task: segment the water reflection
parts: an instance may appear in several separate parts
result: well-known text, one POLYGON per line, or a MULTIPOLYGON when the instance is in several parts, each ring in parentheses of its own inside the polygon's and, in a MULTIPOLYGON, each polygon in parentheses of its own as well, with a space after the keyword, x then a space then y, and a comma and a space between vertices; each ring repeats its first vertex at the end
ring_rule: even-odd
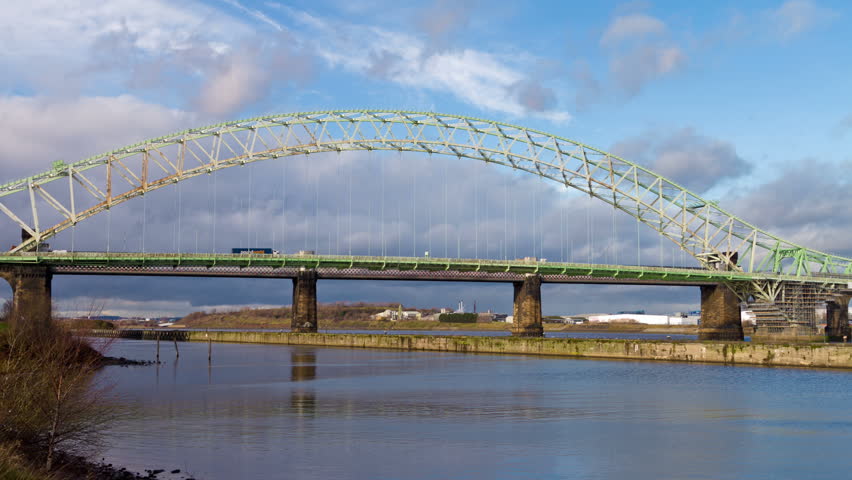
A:
MULTIPOLYGON (((308 382, 316 378, 317 365, 316 362, 317 354, 315 349, 298 347, 294 349, 290 355, 290 378, 291 382, 308 382)), ((290 400, 290 404, 293 411, 298 415, 303 416, 314 415, 316 412, 317 404, 315 391, 308 385, 300 385, 291 391, 290 400)))
POLYGON ((291 369, 291 381, 296 382, 314 380, 316 377, 316 358, 317 354, 315 349, 300 348, 293 349, 290 355, 291 369))
MULTIPOLYGON (((852 415, 847 407, 852 390, 849 372, 759 368, 424 352, 259 345, 216 344, 213 365, 208 364, 206 344, 182 343, 179 365, 169 358, 158 384, 156 367, 106 368, 103 374, 113 377, 116 389, 138 413, 112 428, 115 440, 103 456, 107 461, 135 468, 179 468, 203 479, 260 478, 426 479, 443 478, 494 479, 576 478, 648 480, 662 478, 843 478, 852 465, 845 446, 852 442, 852 415)), ((139 359, 153 358, 153 345, 142 341, 118 341, 112 354, 139 359)))

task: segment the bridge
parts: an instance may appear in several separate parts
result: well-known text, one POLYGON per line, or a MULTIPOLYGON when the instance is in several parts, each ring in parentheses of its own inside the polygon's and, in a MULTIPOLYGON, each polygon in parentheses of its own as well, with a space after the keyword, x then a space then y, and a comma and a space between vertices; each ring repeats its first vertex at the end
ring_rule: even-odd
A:
POLYGON ((720 206, 637 164, 576 141, 532 129, 489 120, 427 112, 342 110, 265 116, 189 130, 141 142, 69 164, 58 160, 46 171, 0 185, 0 216, 22 232, 22 242, 0 256, 0 273, 13 287, 13 320, 33 322, 50 314, 50 279, 57 274, 224 276, 257 276, 293 278, 294 331, 316 331, 316 279, 328 278, 510 282, 514 284, 515 335, 542 335, 540 283, 626 283, 700 286, 702 320, 700 339, 743 339, 739 305, 743 303, 757 315, 757 328, 752 338, 812 338, 817 334, 815 310, 824 305, 828 313, 827 334, 835 339, 849 334, 847 308, 852 288, 852 259, 814 250, 779 238, 723 210, 720 206), (605 203, 650 228, 695 259, 701 268, 654 266, 595 265, 507 260, 309 255, 259 255, 56 252, 39 251, 42 243, 59 233, 120 204, 198 176, 263 161, 320 153, 358 150, 412 152, 476 160, 531 174, 576 190, 605 203))

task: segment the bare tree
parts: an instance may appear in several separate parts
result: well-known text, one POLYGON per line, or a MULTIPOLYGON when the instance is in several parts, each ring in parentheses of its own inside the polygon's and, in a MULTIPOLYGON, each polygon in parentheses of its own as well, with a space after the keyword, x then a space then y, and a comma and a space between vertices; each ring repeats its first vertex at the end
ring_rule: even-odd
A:
POLYGON ((103 357, 84 340, 76 337, 51 322, 41 328, 13 328, 4 333, 5 341, 0 341, 0 403, 0 439, 16 441, 26 449, 45 451, 45 463, 48 470, 53 467, 57 449, 74 453, 82 453, 101 444, 103 426, 114 419, 118 411, 110 401, 109 388, 100 382, 96 374, 103 357))

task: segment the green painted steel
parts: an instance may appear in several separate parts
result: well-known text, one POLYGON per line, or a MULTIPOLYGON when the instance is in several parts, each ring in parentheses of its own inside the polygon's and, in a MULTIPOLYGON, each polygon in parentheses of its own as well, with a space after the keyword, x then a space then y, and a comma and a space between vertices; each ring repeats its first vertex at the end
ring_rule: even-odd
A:
POLYGON ((794 281, 800 283, 811 283, 829 287, 840 286, 845 287, 852 277, 833 276, 804 278, 788 275, 681 268, 543 262, 520 260, 487 260, 423 257, 389 257, 321 255, 205 254, 77 252, 73 253, 31 253, 0 255, 0 265, 88 266, 151 267, 245 267, 362 269, 378 271, 422 271, 427 272, 448 271, 580 276, 587 277, 653 280, 688 283, 725 282, 747 283, 757 280, 794 281))
POLYGON ((732 270, 767 274, 759 277, 767 280, 778 274, 799 279, 852 273, 852 260, 800 246, 765 232, 658 174, 622 158, 566 138, 523 127, 484 119, 426 112, 364 110, 339 110, 264 116, 195 129, 144 141, 71 164, 56 161, 48 171, 0 185, 0 212, 33 237, 12 249, 11 253, 31 250, 37 243, 127 200, 199 175, 254 162, 297 155, 358 150, 410 151, 474 159, 534 174, 588 194, 632 216, 670 240, 701 262, 709 270, 732 270), (17 194, 28 197, 8 202, 7 197, 17 194))

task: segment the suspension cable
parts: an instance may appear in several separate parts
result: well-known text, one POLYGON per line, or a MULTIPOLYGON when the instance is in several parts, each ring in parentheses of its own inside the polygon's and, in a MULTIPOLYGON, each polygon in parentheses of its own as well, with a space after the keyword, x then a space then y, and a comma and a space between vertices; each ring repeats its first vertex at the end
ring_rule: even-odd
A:
MULTIPOLYGON (((413 256, 418 257, 417 248, 417 168, 411 168, 412 194, 412 205, 413 203, 412 212, 412 238, 413 256)), ((431 163, 431 153, 430 155, 430 165, 431 163)))
MULTIPOLYGON (((340 202, 335 202, 337 205, 337 213, 335 221, 336 225, 336 231, 335 254, 338 255, 340 254, 340 202)), ((342 163, 341 156, 341 152, 342 151, 338 150, 337 155, 337 173, 336 178, 340 180, 342 163)))
POLYGON ((381 206, 380 204, 381 212, 381 249, 380 249, 382 257, 386 256, 385 247, 385 178, 385 165, 384 158, 383 154, 380 158, 381 186, 381 206))
POLYGON ((319 175, 317 171, 314 171, 313 174, 314 179, 315 201, 314 229, 315 248, 314 249, 315 254, 319 254, 319 175))
POLYGON ((107 210, 107 254, 111 251, 110 247, 111 247, 110 243, 111 237, 111 210, 109 207, 107 210))
POLYGON ((503 259, 506 260, 508 259, 508 215, 509 203, 508 199, 509 185, 510 176, 506 175, 504 177, 504 224, 503 255, 503 259))
POLYGON ((182 182, 179 182, 177 186, 178 188, 178 215, 177 236, 176 253, 180 253, 181 247, 182 219, 182 182))
POLYGON ((616 213, 615 204, 613 205, 612 218, 613 254, 614 262, 615 265, 618 265, 618 245, 617 230, 616 213))
POLYGON ((351 257, 352 253, 352 192, 352 173, 351 162, 349 162, 350 168, 349 167, 348 182, 348 195, 349 199, 348 208, 349 212, 348 231, 348 252, 351 257))
POLYGON ((641 222, 637 216, 637 223, 636 227, 637 237, 637 266, 641 266, 641 249, 640 230, 640 226, 641 222))
POLYGON ((444 160, 444 179, 443 183, 444 203, 444 241, 445 253, 444 257, 447 258, 449 257, 448 252, 448 231, 449 229, 448 216, 448 166, 449 162, 444 160))
POLYGON ((281 251, 285 253, 287 252, 287 159, 282 157, 281 162, 281 251))
POLYGON ((590 213, 591 205, 591 200, 589 199, 586 204, 587 242, 587 261, 590 265, 592 262, 592 252, 591 254, 592 246, 592 238, 591 215, 591 211, 590 213))
MULTIPOLYGON (((142 225, 141 246, 141 250, 144 254, 146 251, 145 246, 146 234, 147 212, 147 196, 144 192, 142 196, 143 200, 143 216, 142 225)), ((73 246, 72 249, 73 252, 73 246)))
POLYGON ((247 210, 248 220, 247 239, 248 243, 247 248, 253 248, 257 245, 252 245, 253 219, 253 213, 252 209, 253 205, 253 168, 249 165, 249 185, 248 187, 249 191, 248 206, 247 210))
POLYGON ((474 198, 474 206, 475 220, 474 224, 475 234, 475 240, 474 257, 479 260, 478 249, 478 235, 479 231, 478 212, 478 200, 479 170, 478 165, 474 165, 475 173, 474 177, 475 181, 474 198))
POLYGON ((535 259, 540 256, 536 254, 537 238, 537 221, 538 217, 537 208, 537 184, 534 184, 533 191, 533 196, 532 201, 533 205, 532 228, 532 255, 535 259))

